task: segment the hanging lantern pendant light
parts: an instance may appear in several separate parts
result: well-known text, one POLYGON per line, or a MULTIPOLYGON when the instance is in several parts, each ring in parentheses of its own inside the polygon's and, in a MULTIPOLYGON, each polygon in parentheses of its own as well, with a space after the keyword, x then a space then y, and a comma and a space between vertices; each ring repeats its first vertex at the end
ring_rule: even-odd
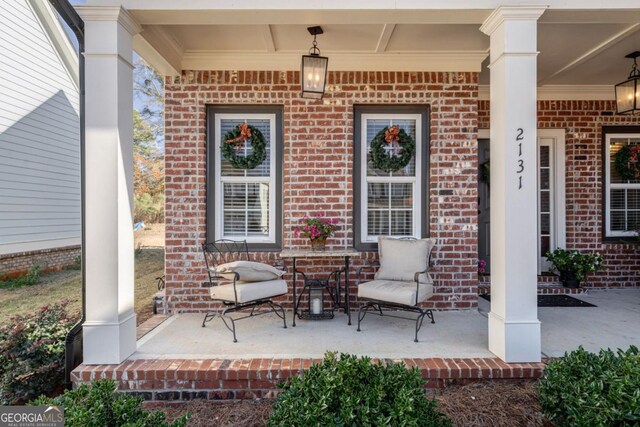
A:
POLYGON ((640 113, 640 69, 638 69, 637 58, 640 57, 640 51, 636 51, 625 56, 627 58, 633 59, 632 69, 627 80, 615 86, 616 103, 617 113, 620 114, 633 114, 640 113))
POLYGON ((328 58, 320 55, 320 50, 317 45, 316 36, 324 33, 321 27, 317 26, 308 28, 309 33, 314 36, 313 42, 308 55, 302 55, 301 74, 301 94, 302 98, 315 99, 322 99, 324 94, 327 74, 328 58))

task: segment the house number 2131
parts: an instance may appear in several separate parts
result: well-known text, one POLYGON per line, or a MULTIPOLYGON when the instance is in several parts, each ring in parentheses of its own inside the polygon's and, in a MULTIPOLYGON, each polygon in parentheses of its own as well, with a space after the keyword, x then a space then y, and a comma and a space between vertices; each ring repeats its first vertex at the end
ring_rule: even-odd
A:
POLYGON ((524 160, 522 158, 522 142, 521 142, 524 138, 523 136, 524 132, 522 128, 517 129, 516 141, 518 145, 518 159, 517 163, 518 185, 518 189, 522 189, 523 185, 523 178, 522 174, 525 168, 524 164, 524 160))

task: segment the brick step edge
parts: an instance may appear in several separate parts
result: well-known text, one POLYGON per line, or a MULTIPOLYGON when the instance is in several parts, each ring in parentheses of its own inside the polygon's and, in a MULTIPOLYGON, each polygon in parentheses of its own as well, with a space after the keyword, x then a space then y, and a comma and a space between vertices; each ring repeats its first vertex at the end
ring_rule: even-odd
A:
MULTIPOLYGON (((80 365, 70 375, 75 386, 100 379, 112 379, 117 382, 120 391, 141 396, 146 400, 159 402, 198 399, 240 399, 273 398, 278 394, 277 385, 293 376, 301 374, 315 363, 319 363, 322 359, 293 359, 208 359, 202 360, 166 359, 133 360, 117 365, 80 365)), ((528 363, 508 364, 496 358, 475 358, 471 359, 437 358, 419 359, 383 359, 384 362, 403 362, 406 366, 420 369, 425 380, 427 389, 439 389, 450 385, 489 380, 525 380, 541 378, 545 363, 528 363)), ((379 363, 381 359, 373 359, 373 363, 379 363)))
MULTIPOLYGON (((543 274, 541 275, 537 275, 537 280, 539 284, 544 285, 550 284, 561 285, 560 276, 553 274, 543 274)), ((488 284, 490 283, 490 275, 482 274, 484 275, 480 275, 478 279, 479 285, 488 284)))
MULTIPOLYGON (((546 283, 539 283, 537 291, 538 295, 548 295, 552 294, 557 295, 564 295, 583 294, 587 293, 588 289, 586 288, 567 288, 560 284, 546 283)), ((490 293, 490 283, 481 283, 478 287, 478 295, 485 295, 490 293)))

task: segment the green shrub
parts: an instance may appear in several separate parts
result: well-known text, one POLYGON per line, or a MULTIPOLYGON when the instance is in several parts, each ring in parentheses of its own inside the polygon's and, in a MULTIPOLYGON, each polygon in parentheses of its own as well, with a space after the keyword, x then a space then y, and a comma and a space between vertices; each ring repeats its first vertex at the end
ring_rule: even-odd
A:
POLYGON ((185 425, 189 415, 184 415, 171 423, 167 422, 164 413, 160 411, 150 412, 142 408, 143 398, 117 393, 116 383, 112 380, 99 380, 89 386, 84 384, 73 390, 67 390, 64 394, 54 398, 41 397, 30 403, 34 405, 52 405, 64 407, 65 427, 118 427, 122 426, 133 427, 181 427, 185 425))
POLYGON ((68 331, 74 323, 76 319, 69 315, 66 309, 68 301, 58 304, 43 306, 34 313, 13 317, 8 324, 0 326, 0 405, 19 404, 42 394, 49 394, 62 386, 64 381, 64 362, 65 338, 68 331))
POLYGON ((268 421, 270 426, 388 426, 450 426, 451 422, 447 417, 438 411, 436 400, 425 397, 424 382, 418 369, 408 370, 403 364, 373 364, 369 358, 343 354, 338 357, 332 353, 328 353, 322 363, 313 365, 303 376, 293 378, 287 383, 280 386, 283 391, 274 405, 272 414, 268 421))
POLYGON ((603 269, 604 257, 598 253, 582 253, 577 250, 568 250, 559 248, 552 251, 547 251, 545 255, 546 259, 552 266, 552 270, 560 272, 561 274, 569 272, 574 274, 579 281, 584 281, 589 273, 598 271, 603 269))
POLYGON ((40 266, 36 265, 30 269, 26 275, 20 276, 16 278, 4 280, 0 281, 0 289, 13 289, 22 287, 27 286, 31 286, 37 284, 40 278, 40 266))
POLYGON ((82 259, 81 255, 75 256, 73 264, 71 264, 65 267, 66 270, 81 270, 82 268, 82 259))
POLYGON ((559 426, 636 426, 640 424, 640 354, 637 347, 631 346, 627 351, 601 350, 598 354, 587 352, 581 347, 559 359, 549 362, 545 370, 545 374, 539 385, 541 407, 548 418, 559 426))
POLYGON ((159 223, 164 222, 164 204, 165 200, 163 194, 157 194, 153 195, 148 193, 134 196, 134 217, 137 221, 142 221, 150 223, 159 223))

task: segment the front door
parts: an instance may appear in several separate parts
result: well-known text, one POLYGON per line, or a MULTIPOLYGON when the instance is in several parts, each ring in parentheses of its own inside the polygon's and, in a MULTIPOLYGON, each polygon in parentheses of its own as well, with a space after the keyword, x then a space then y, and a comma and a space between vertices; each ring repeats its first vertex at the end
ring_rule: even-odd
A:
MULTIPOLYGON (((538 273, 548 272, 549 268, 545 255, 547 251, 565 247, 565 193, 564 188, 565 162, 564 131, 540 129, 538 133, 537 168, 537 210, 538 246, 537 257, 538 273)), ((490 210, 489 201, 490 195, 489 162, 489 140, 481 139, 479 143, 478 225, 478 232, 479 246, 478 250, 479 258, 486 261, 487 265, 486 271, 490 273, 490 210)))
POLYGON ((490 206, 489 155, 490 145, 488 139, 481 139, 478 141, 479 171, 478 197, 478 233, 479 243, 478 252, 479 260, 485 261, 485 273, 490 273, 491 263, 490 240, 490 206))

